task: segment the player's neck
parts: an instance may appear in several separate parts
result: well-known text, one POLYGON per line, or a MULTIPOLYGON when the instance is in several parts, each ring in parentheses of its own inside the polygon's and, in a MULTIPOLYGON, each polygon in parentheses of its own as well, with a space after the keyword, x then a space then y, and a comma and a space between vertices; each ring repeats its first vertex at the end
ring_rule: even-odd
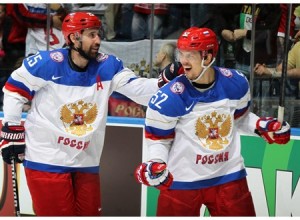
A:
POLYGON ((79 66, 75 61, 79 59, 77 57, 81 55, 78 54, 77 56, 73 53, 75 52, 79 53, 77 51, 71 50, 70 50, 69 54, 68 58, 69 56, 69 61, 70 67, 74 70, 78 72, 85 72, 87 68, 87 64, 85 65, 79 66))
POLYGON ((85 69, 89 61, 89 60, 86 59, 82 57, 79 53, 80 52, 74 51, 76 50, 71 50, 71 58, 73 63, 80 68, 85 69))
POLYGON ((201 78, 194 83, 205 85, 203 84, 210 84, 214 82, 215 80, 215 72, 213 68, 208 68, 210 69, 207 69, 201 78))

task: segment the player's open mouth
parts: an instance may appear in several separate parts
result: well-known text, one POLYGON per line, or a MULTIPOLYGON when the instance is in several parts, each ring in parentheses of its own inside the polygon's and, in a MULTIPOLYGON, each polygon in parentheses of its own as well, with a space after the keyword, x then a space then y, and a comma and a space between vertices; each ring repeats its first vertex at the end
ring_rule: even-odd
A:
POLYGON ((185 73, 186 72, 189 72, 192 68, 191 67, 188 67, 184 68, 185 73))

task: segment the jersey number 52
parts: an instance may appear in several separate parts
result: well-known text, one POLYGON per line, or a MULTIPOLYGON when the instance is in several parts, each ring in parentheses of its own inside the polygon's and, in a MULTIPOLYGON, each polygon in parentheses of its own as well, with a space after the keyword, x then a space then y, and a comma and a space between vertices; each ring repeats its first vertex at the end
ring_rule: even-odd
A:
POLYGON ((160 91, 159 91, 151 98, 150 103, 154 105, 159 109, 161 109, 161 103, 165 102, 168 98, 168 95, 160 91))

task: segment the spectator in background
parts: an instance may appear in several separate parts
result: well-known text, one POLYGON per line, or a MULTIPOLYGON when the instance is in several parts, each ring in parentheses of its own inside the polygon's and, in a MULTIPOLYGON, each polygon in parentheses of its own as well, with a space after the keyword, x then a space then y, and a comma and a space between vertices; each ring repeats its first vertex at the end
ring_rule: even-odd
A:
POLYGON ((104 15, 106 23, 106 39, 109 41, 114 40, 117 34, 116 29, 116 19, 118 12, 119 14, 121 4, 108 4, 106 9, 105 10, 104 15))
POLYGON ((173 43, 166 43, 162 45, 159 51, 156 55, 154 62, 154 66, 158 67, 160 72, 164 70, 166 66, 175 61, 175 55, 176 45, 173 43))
POLYGON ((300 5, 298 4, 297 4, 294 11, 295 18, 294 23, 295 21, 295 31, 296 33, 294 37, 295 41, 299 41, 300 37, 300 5))
MULTIPOLYGON (((253 8, 253 4, 243 4, 237 20, 238 21, 234 30, 227 30, 226 37, 225 39, 229 41, 235 42, 235 58, 236 62, 234 68, 245 74, 249 80, 251 72, 250 58, 252 47, 252 41, 251 37, 252 33, 252 21, 255 21, 254 58, 254 63, 261 62, 269 66, 276 66, 277 52, 276 39, 277 41, 277 34, 281 13, 280 4, 255 4, 255 18, 252 17, 253 8)), ((252 92, 253 98, 254 113, 264 116, 270 115, 269 110, 269 101, 261 98, 269 92, 269 82, 259 80, 259 82, 254 83, 252 92), (256 102, 258 98, 260 102, 256 102)), ((223 30, 221 34, 225 34, 223 30)))
POLYGON ((16 60, 21 57, 24 57, 25 53, 25 40, 27 32, 27 27, 23 25, 23 23, 19 21, 15 11, 15 5, 17 4, 1 4, 3 8, 6 12, 3 22, 2 30, 3 30, 2 42, 3 50, 4 50, 6 55, 4 61, 4 66, 1 66, 1 68, 5 67, 8 71, 10 73, 14 67, 16 60))
MULTIPOLYGON (((300 78, 300 55, 299 57, 300 51, 300 42, 297 42, 292 48, 289 52, 288 56, 287 69, 287 77, 300 78)), ((268 75, 274 77, 281 77, 282 71, 282 63, 281 63, 275 68, 269 68, 265 65, 261 63, 257 63, 254 70, 255 70, 255 73, 259 75, 268 75)))
POLYGON ((177 75, 183 74, 183 69, 181 63, 176 61, 175 57, 176 55, 176 45, 173 43, 167 43, 161 46, 160 51, 156 54, 156 58, 154 62, 154 66, 158 67, 158 86, 161 87, 167 82, 169 82, 169 80, 172 76, 177 75))
POLYGON ((235 58, 234 55, 234 46, 232 41, 223 40, 222 31, 225 30, 235 30, 233 25, 237 16, 241 9, 241 4, 190 4, 190 23, 191 27, 204 27, 209 28, 215 32, 217 36, 220 45, 219 52, 216 58, 216 65, 219 65, 232 68, 234 67, 235 58))
MULTIPOLYGON (((2 42, 4 29, 4 24, 6 13, 6 9, 5 4, 0 4, 0 68, 1 66, 0 72, 1 76, 0 78, 1 88, 3 87, 4 83, 6 80, 6 78, 3 73, 6 70, 3 70, 4 63, 3 62, 5 56, 5 52, 3 46, 3 40, 2 42)), ((2 106, 3 104, 2 102, 3 98, 3 94, 1 91, 0 104, 0 110, 2 110, 2 106)))
POLYGON ((6 14, 6 8, 5 4, 0 4, 0 63, 2 64, 1 62, 4 56, 5 56, 5 52, 3 48, 2 40, 3 36, 4 23, 6 14))
MULTIPOLYGON (((280 21, 277 34, 277 61, 276 66, 280 65, 282 63, 284 50, 284 41, 285 37, 286 23, 288 8, 288 4, 280 4, 281 12, 280 21)), ((290 24, 290 28, 289 39, 290 39, 288 48, 290 49, 295 30, 294 31, 295 25, 295 20, 296 16, 292 12, 290 24)), ((294 4, 292 7, 292 11, 294 11, 296 6, 294 4)))
POLYGON ((10 75, 10 74, 14 68, 16 62, 19 58, 23 58, 25 54, 25 40, 27 32, 27 28, 20 23, 16 17, 15 13, 14 4, 0 4, 0 11, 1 17, 0 15, 1 30, 2 34, 0 43, 1 51, 0 53, 2 54, 0 64, 1 73, 0 82, 0 86, 1 90, 0 95, 0 110, 2 110, 2 103, 3 95, 2 88, 10 75))
POLYGON ((241 9, 238 21, 240 23, 233 32, 233 40, 236 41, 236 59, 237 63, 235 68, 241 70, 248 78, 250 75, 250 55, 252 45, 251 44, 251 37, 252 21, 255 20, 255 63, 259 61, 264 63, 268 65, 276 65, 277 54, 276 51, 276 44, 277 32, 280 20, 281 10, 279 4, 256 4, 255 18, 252 18, 252 4, 244 4, 241 9))
MULTIPOLYGON (((300 74, 300 42, 297 42, 292 48, 289 52, 288 54, 287 69, 287 74, 288 80, 285 93, 287 97, 292 97, 299 101, 300 97, 300 88, 299 84, 300 74)), ((268 76, 273 78, 278 79, 281 77, 282 73, 282 63, 281 63, 275 68, 269 68, 265 65, 261 63, 257 63, 254 70, 257 75, 262 76, 268 76)), ((290 123, 292 127, 300 127, 300 108, 296 105, 294 109, 291 114, 286 117, 286 118, 290 118, 290 123)))
MULTIPOLYGON (((131 28, 132 40, 141 40, 146 38, 150 39, 151 21, 151 4, 135 4, 133 8, 133 16, 131 28)), ((154 4, 154 26, 153 30, 155 39, 162 39, 163 24, 164 20, 168 14, 169 12, 169 5, 167 4, 154 4)))
MULTIPOLYGON (((28 28, 26 39, 26 47, 25 56, 28 56, 34 54, 39 50, 47 50, 47 4, 14 4, 14 13, 17 18, 19 22, 28 28)), ((49 43, 49 50, 60 48, 64 45, 64 39, 61 30, 62 21, 64 18, 67 12, 61 4, 50 4, 51 13, 50 18, 49 43)))

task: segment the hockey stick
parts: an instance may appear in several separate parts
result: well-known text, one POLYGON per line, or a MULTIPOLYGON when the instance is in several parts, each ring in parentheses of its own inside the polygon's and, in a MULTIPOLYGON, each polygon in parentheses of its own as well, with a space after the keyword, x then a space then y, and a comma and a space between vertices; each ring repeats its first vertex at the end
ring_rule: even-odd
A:
POLYGON ((290 32, 290 28, 291 12, 292 4, 289 4, 287 14, 285 33, 284 52, 283 56, 282 71, 280 96, 278 110, 278 114, 277 119, 281 124, 283 121, 284 116, 285 100, 285 87, 287 75, 287 68, 288 50, 289 40, 290 32))
POLYGON ((15 215, 18 217, 22 216, 20 214, 20 212, 19 198, 18 185, 17 180, 16 165, 16 161, 14 156, 12 156, 11 159, 11 163, 12 179, 13 189, 14 199, 15 215))

